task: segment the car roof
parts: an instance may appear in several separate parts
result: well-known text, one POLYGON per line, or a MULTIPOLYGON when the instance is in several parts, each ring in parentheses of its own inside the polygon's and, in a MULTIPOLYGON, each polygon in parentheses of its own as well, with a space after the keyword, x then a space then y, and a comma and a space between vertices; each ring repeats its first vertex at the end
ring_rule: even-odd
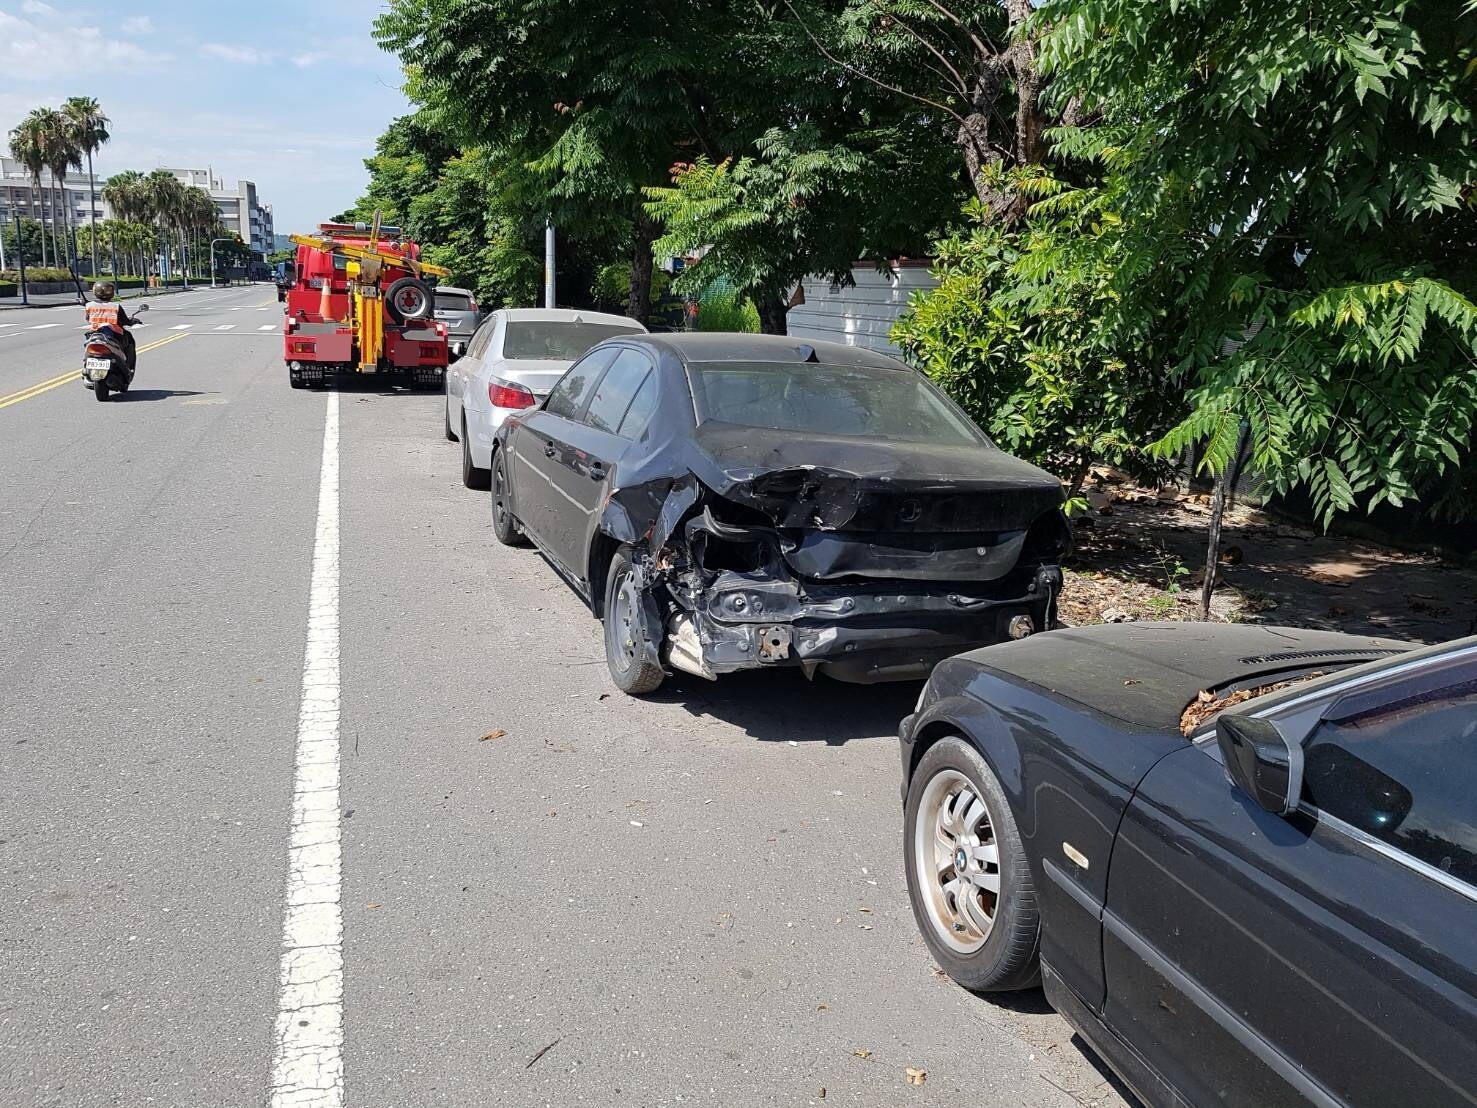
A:
POLYGON ((616 324, 645 329, 639 322, 626 316, 579 309, 545 308, 510 308, 501 310, 508 321, 553 321, 616 324))
POLYGON ((440 285, 435 288, 435 293, 447 293, 460 295, 464 295, 470 298, 474 295, 470 290, 460 287, 440 285))
POLYGON ((637 340, 672 354, 685 362, 734 361, 791 363, 808 361, 832 365, 867 367, 910 371, 910 367, 896 358, 863 347, 785 336, 729 332, 683 332, 646 335, 637 340))

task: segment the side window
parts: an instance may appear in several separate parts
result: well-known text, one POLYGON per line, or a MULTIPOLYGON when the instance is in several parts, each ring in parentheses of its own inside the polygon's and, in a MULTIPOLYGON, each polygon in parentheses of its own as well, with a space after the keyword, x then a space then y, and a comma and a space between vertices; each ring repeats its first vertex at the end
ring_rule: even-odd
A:
POLYGON ((652 371, 650 360, 643 353, 630 349, 622 349, 600 382, 592 398, 584 421, 595 427, 608 432, 616 433, 632 400, 652 371))
POLYGON ((472 357, 481 357, 486 350, 499 321, 497 314, 488 317, 478 329, 468 347, 467 356, 472 357))
POLYGON ((559 381, 551 392, 543 410, 570 419, 577 418, 586 398, 594 385, 615 356, 616 347, 594 351, 576 362, 559 381))
POLYGON ((622 437, 633 440, 641 439, 655 410, 657 401, 656 374, 653 370, 647 376, 631 402, 617 431, 622 437))
POLYGON ((1477 795, 1477 670, 1470 662, 1340 701, 1332 714, 1321 722, 1304 748, 1304 799, 1319 809, 1477 888, 1477 817, 1472 798, 1477 795))

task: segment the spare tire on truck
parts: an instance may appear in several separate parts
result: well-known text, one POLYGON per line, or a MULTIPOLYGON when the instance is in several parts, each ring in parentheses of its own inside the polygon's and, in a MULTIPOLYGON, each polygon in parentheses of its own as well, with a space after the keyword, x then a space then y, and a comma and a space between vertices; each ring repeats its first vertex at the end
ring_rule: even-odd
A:
POLYGON ((398 323, 406 323, 429 319, 434 314, 434 293, 430 286, 423 281, 413 277, 404 277, 391 284, 385 295, 385 305, 392 318, 398 323))

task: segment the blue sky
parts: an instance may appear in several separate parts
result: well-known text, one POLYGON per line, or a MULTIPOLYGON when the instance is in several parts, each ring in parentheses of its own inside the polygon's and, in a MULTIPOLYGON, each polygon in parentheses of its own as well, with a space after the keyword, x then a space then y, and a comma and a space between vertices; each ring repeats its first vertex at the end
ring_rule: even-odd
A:
POLYGON ((243 0, 142 0, 121 4, 60 0, 0 0, 0 131, 7 132, 34 106, 58 104, 69 95, 97 96, 111 120, 112 139, 96 160, 99 177, 126 169, 208 166, 229 182, 242 178, 256 181, 261 201, 272 204, 277 233, 308 229, 346 207, 361 193, 367 179, 362 163, 389 119, 407 110, 397 59, 380 51, 370 36, 373 17, 386 5, 369 0, 243 0))

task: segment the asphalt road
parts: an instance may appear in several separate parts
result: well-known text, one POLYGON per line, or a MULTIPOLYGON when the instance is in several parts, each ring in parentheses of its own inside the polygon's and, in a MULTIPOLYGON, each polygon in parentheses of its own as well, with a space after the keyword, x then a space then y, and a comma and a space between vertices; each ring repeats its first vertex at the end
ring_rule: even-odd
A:
POLYGON ((81 323, 72 309, 0 313, 0 690, 0 1103, 7 1105, 266 1105, 292 1034, 341 1036, 342 1077, 287 1103, 371 1105, 1115 1105, 1120 1095, 1037 993, 993 1002, 965 993, 937 974, 916 931, 903 887, 895 728, 917 686, 859 688, 772 674, 674 680, 650 701, 628 700, 606 681, 597 623, 537 556, 493 544, 485 496, 460 488, 457 447, 441 438, 440 396, 366 388, 329 395, 287 388, 271 286, 161 298, 148 316, 134 391, 102 405, 73 378, 81 323), (337 809, 303 847, 303 791, 304 659, 336 674, 337 809), (298 986, 322 990, 322 1007, 289 1005, 278 977, 303 874, 342 914, 330 946, 342 969, 298 986), (338 468, 337 496, 320 497, 325 449, 338 468), (330 579, 336 650, 321 648, 330 579), (337 504, 337 527, 325 548, 324 506, 337 504), (338 436, 325 448, 325 422, 336 409, 338 436))

